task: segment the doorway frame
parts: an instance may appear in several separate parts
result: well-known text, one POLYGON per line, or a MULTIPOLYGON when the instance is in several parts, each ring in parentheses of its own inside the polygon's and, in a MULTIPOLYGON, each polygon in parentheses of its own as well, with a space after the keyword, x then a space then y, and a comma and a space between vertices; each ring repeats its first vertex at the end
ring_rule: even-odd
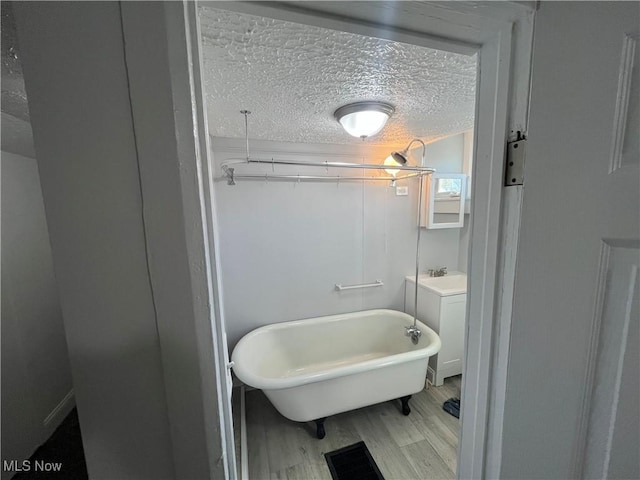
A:
MULTIPOLYGON (((478 69, 472 188, 471 242, 468 267, 469 291, 465 332, 465 354, 462 390, 462 410, 457 473, 458 478, 499 477, 502 445, 502 422, 506 387, 513 290, 523 186, 503 187, 504 158, 507 141, 515 139, 518 131, 526 135, 535 2, 502 2, 495 4, 460 2, 429 4, 414 2, 358 2, 358 10, 344 2, 211 2, 213 7, 450 51, 469 54, 477 52, 480 60, 478 69), (471 318, 469 311, 478 312, 471 318)), ((198 3, 185 1, 183 19, 167 18, 168 24, 182 21, 186 32, 184 46, 192 61, 190 76, 195 141, 199 155, 178 160, 196 164, 197 191, 183 190, 184 205, 193 205, 196 196, 201 211, 191 213, 203 221, 202 248, 209 252, 206 265, 208 284, 199 286, 209 293, 211 309, 209 319, 216 353, 214 365, 201 363, 202 372, 217 377, 220 431, 226 479, 238 478, 234 460, 228 356, 222 299, 214 197, 213 170, 210 153, 203 83, 200 70, 201 60, 198 3)), ((217 451, 208 453, 218 459, 217 451)))

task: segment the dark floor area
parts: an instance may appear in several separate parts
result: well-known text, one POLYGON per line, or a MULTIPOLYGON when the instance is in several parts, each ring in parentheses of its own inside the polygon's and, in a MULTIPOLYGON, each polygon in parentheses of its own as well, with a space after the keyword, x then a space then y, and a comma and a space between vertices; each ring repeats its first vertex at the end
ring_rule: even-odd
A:
POLYGON ((30 459, 30 470, 17 473, 12 480, 36 480, 55 478, 74 480, 84 480, 88 478, 78 418, 76 409, 73 409, 49 439, 37 449, 30 459), (56 464, 60 464, 59 471, 56 471, 56 464))

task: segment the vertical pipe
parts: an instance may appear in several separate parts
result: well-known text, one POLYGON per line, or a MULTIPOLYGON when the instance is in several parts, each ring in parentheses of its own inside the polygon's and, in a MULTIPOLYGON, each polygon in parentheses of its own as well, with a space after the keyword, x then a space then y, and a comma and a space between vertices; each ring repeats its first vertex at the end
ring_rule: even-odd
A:
MULTIPOLYGON (((416 255, 415 281, 414 304, 414 322, 413 326, 416 327, 417 323, 418 288, 419 265, 420 253, 420 248, 421 228, 420 224, 421 220, 422 205, 423 187, 423 183, 424 179, 422 174, 418 176, 419 182, 418 206, 417 225, 417 232, 416 255)), ((424 153, 423 158, 424 160, 424 153)))
MULTIPOLYGON (((420 223, 421 221, 423 189, 424 177, 422 172, 419 177, 418 211, 417 216, 417 230, 416 253, 415 285, 414 298, 414 322, 413 327, 417 329, 417 316, 418 294, 419 259, 420 257, 420 248, 421 228, 420 223)), ((423 167, 424 165, 426 154, 426 145, 421 139, 413 139, 407 148, 407 151, 413 142, 417 141, 421 143, 422 147, 422 157, 420 166, 423 167)))

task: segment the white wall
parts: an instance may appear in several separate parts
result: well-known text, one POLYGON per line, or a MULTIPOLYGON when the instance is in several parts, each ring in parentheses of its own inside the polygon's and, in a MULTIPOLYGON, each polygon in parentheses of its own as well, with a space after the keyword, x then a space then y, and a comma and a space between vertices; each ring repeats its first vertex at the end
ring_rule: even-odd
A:
POLYGON ((16 154, 35 159, 35 155, 31 125, 26 121, 4 112, 1 112, 1 127, 2 133, 0 137, 2 151, 16 154))
MULTIPOLYGON (((49 437, 73 406, 72 382, 62 316, 53 269, 52 257, 36 160, 3 151, 0 160, 2 175, 1 205, 2 255, 2 350, 2 460, 25 460, 49 437)), ((12 473, 3 471, 2 478, 9 478, 12 473)))
POLYGON ((219 298, 206 287, 211 275, 202 210, 206 205, 200 190, 202 159, 194 133, 193 76, 186 11, 194 6, 180 2, 24 2, 14 7, 48 226, 65 325, 88 472, 91 479, 223 478, 226 468, 218 410, 227 399, 222 397, 224 354, 215 350, 213 331, 217 323, 214 307, 219 298), (218 352, 221 370, 215 363, 218 352))
MULTIPOLYGON (((223 179, 216 186, 225 314, 231 348, 246 333, 262 325, 303 318, 374 308, 404 309, 404 277, 414 274, 417 210, 417 179, 402 182, 409 186, 409 196, 396 196, 388 182, 296 182, 239 180, 235 186, 228 186, 223 179), (337 293, 333 286, 337 283, 348 285, 373 282, 379 279, 385 283, 384 287, 337 293)), ((349 148, 326 145, 307 145, 251 141, 251 156, 257 158, 280 158, 304 161, 364 161, 368 163, 381 163, 389 152, 371 147, 349 148)), ((421 271, 436 266, 458 267, 459 229, 423 230, 421 237, 421 271)), ((463 136, 458 135, 428 145, 426 164, 446 173, 462 171, 463 136)), ((215 138, 212 145, 216 165, 244 155, 244 142, 236 140, 215 138)), ((326 174, 325 169, 276 166, 275 173, 326 174)), ((239 165, 236 171, 273 173, 271 166, 239 165)), ((362 175, 360 171, 331 169, 329 174, 362 175)), ((419 160, 422 147, 413 150, 413 158, 419 160)))
POLYGON ((120 5, 115 2, 26 2, 15 6, 25 79, 56 276, 58 283, 89 476, 95 479, 175 478, 175 473, 159 341, 146 255, 141 192, 124 51, 120 5))
POLYGON ((459 237, 458 260, 458 270, 466 273, 468 266, 468 259, 469 245, 471 240, 470 237, 471 230, 470 225, 470 215, 465 213, 464 218, 464 223, 463 227, 459 229, 459 237))
MULTIPOLYGON (((425 165, 436 168, 437 173, 463 173, 464 159, 464 134, 458 134, 427 144, 425 165)), ((419 148, 412 150, 417 154, 422 151, 419 148)))

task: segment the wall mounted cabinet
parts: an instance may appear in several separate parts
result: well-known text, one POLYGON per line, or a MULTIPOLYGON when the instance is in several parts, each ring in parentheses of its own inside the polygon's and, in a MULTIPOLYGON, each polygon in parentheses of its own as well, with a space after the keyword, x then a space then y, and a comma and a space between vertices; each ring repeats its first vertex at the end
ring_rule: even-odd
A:
POLYGON ((420 225, 429 229, 458 228, 462 228, 464 224, 464 216, 467 181, 467 175, 450 173, 442 174, 434 173, 424 178, 424 203, 423 213, 421 218, 420 225))

